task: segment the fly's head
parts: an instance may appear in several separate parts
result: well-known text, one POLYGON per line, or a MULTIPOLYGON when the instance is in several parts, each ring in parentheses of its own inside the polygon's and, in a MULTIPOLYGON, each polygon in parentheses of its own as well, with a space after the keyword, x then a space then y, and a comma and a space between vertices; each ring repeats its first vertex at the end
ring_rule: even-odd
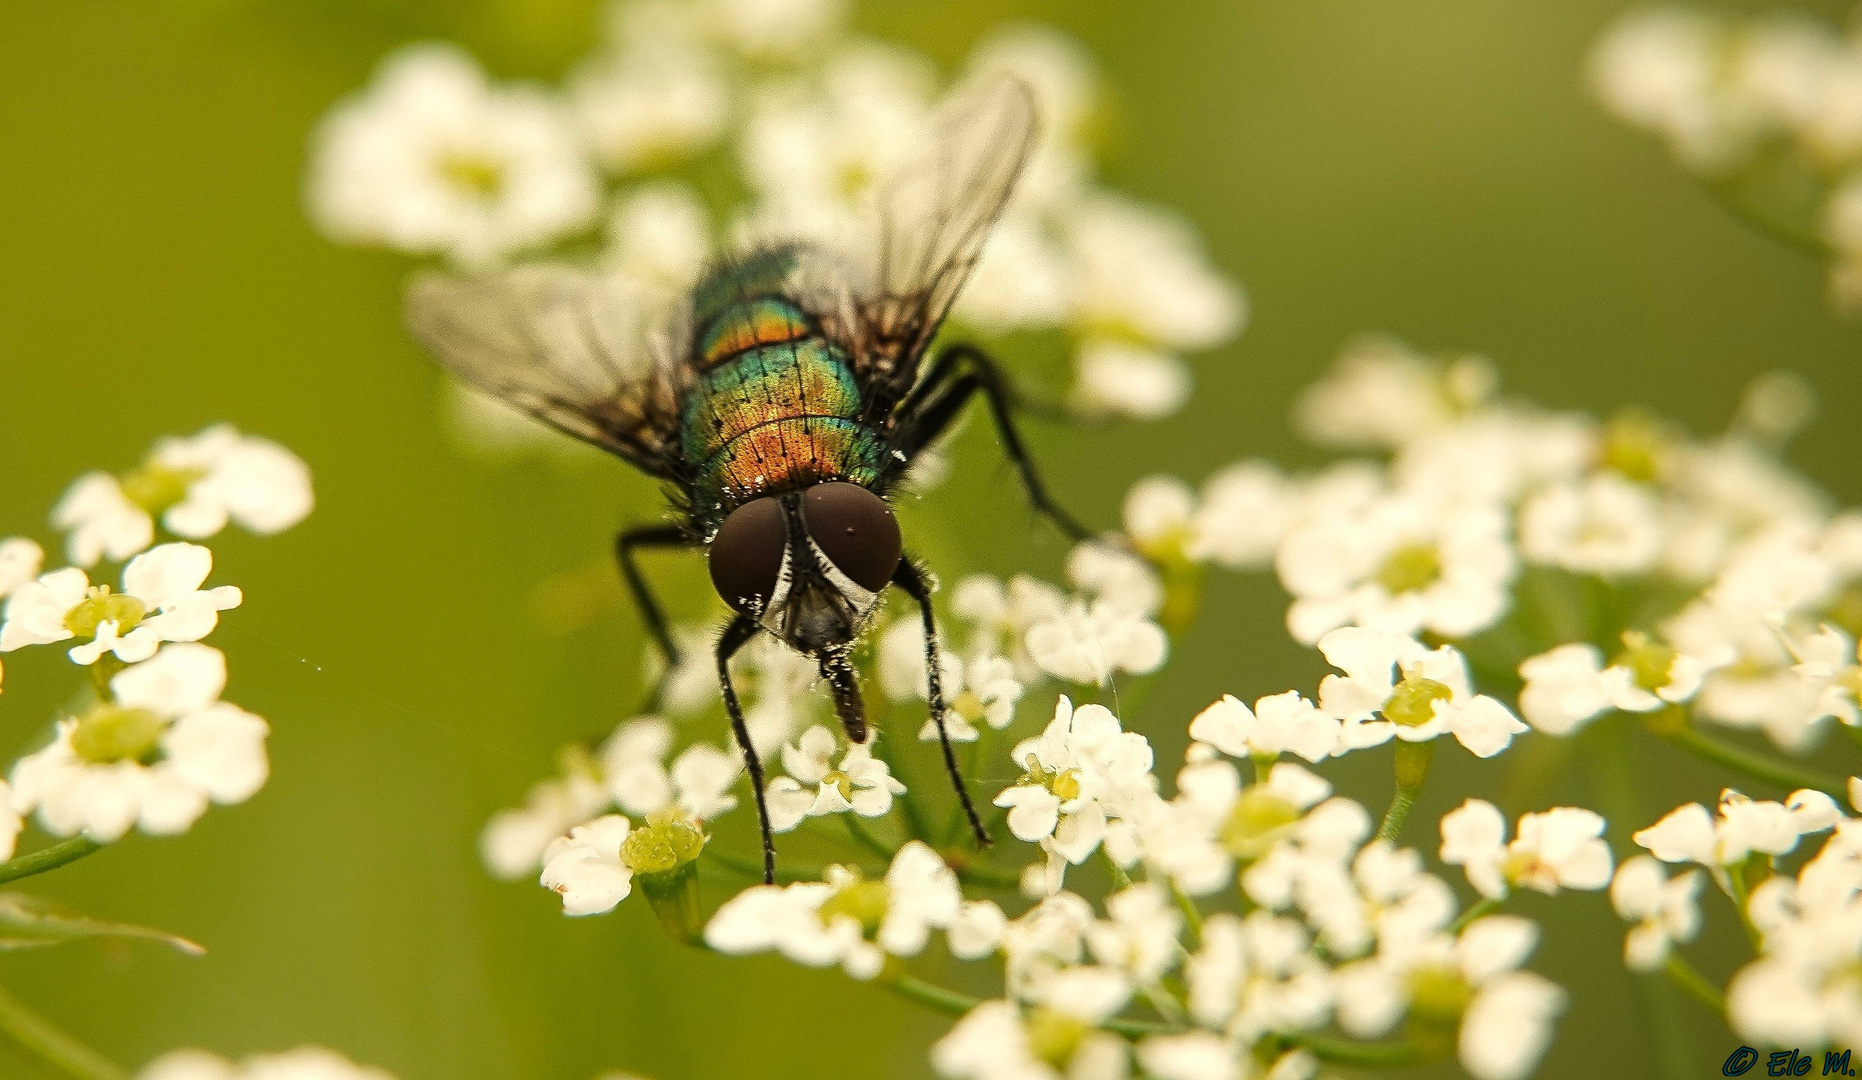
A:
POLYGON ((711 542, 708 555, 711 578, 720 596, 735 610, 756 619, 766 629, 805 655, 817 657, 846 650, 876 607, 881 592, 891 580, 902 557, 902 536, 890 507, 872 491, 852 483, 835 481, 817 484, 801 491, 762 497, 740 505, 727 516, 711 542))

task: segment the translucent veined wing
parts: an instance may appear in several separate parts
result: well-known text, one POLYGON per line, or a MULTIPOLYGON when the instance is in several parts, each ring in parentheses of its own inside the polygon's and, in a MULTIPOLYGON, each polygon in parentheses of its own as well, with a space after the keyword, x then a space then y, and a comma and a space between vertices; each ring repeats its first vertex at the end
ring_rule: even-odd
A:
POLYGON ((858 377, 883 400, 897 400, 917 378, 917 365, 974 266, 990 230, 1013 191, 1034 143, 1037 121, 1033 91, 1017 77, 997 76, 956 90, 941 107, 932 128, 930 143, 918 160, 897 172, 879 188, 869 252, 854 258, 847 303, 822 305, 828 332, 848 345, 858 377))
POLYGON ((611 274, 539 262, 481 276, 422 274, 409 286, 405 317, 412 334, 447 368, 470 384, 563 431, 615 453, 652 476, 673 478, 679 466, 676 437, 679 405, 690 371, 678 362, 677 305, 665 294, 611 274))

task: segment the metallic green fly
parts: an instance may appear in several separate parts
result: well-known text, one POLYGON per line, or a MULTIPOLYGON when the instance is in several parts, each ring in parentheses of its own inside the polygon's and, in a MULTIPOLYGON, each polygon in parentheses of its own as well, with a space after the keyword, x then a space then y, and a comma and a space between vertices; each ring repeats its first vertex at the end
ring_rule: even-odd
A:
POLYGON ((870 226, 851 254, 825 244, 793 241, 753 246, 719 263, 672 311, 654 310, 599 273, 555 263, 532 264, 480 277, 423 276, 411 287, 406 314, 413 333, 455 374, 563 431, 610 451, 669 487, 677 522, 625 531, 616 542, 621 571, 654 637, 673 663, 678 655, 659 606, 634 560, 637 548, 707 547, 711 579, 735 615, 718 639, 715 653, 723 699, 757 797, 766 880, 774 879, 774 852, 764 800, 764 775, 731 680, 729 660, 754 635, 766 631, 817 662, 849 739, 864 743, 869 728, 849 653, 891 584, 920 608, 926 643, 930 714, 940 734, 944 761, 979 844, 989 844, 946 737, 929 575, 906 552, 888 501, 914 461, 981 393, 1034 507, 1077 539, 1088 532, 1049 499, 1016 430, 1012 394, 995 361, 974 346, 950 344, 925 363, 935 337, 1027 161, 1037 127, 1033 95, 1019 79, 1001 78, 959 93, 944 104, 922 159, 881 185, 870 226))

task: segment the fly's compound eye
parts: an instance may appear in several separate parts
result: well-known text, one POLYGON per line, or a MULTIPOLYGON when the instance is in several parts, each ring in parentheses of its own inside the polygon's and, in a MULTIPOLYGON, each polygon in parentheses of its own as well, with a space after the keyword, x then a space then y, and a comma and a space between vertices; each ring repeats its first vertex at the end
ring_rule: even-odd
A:
POLYGON ((862 486, 845 482, 829 482, 814 486, 803 496, 803 516, 814 545, 850 580, 870 592, 879 592, 893 577, 902 556, 902 536, 894 514, 884 500, 862 486))
POLYGON ((765 497, 743 504, 727 516, 712 540, 708 553, 709 572, 717 592, 733 609, 748 615, 760 615, 777 586, 783 563, 786 546, 786 529, 783 512, 776 499, 765 497))

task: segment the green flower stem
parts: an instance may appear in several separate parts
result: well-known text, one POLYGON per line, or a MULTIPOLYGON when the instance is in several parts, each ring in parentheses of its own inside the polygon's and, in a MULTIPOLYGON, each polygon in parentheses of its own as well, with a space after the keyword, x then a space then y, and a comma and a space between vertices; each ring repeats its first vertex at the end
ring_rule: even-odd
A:
POLYGON ((838 815, 843 819, 848 832, 860 843, 889 863, 896 854, 897 850, 871 831, 858 814, 851 810, 838 815))
POLYGON ((1679 988, 1719 1017, 1724 1018, 1726 1011, 1723 993, 1700 972, 1677 953, 1671 950, 1666 960, 1664 969, 1670 980, 1679 988))
POLYGON ((74 1080, 128 1080, 128 1072, 55 1026, 5 990, 0 988, 0 1040, 27 1058, 42 1065, 49 1074, 74 1080))
POLYGON ((1424 1055, 1419 1047, 1409 1042, 1360 1042, 1314 1034, 1302 1034, 1289 1037, 1291 1043, 1306 1049, 1322 1060, 1337 1064, 1368 1068, 1386 1069, 1408 1067, 1423 1063, 1424 1055))
POLYGON ((1751 919, 1749 913, 1749 893, 1745 877, 1745 865, 1737 864, 1724 869, 1729 896, 1733 902, 1742 926, 1755 953, 1762 950, 1763 936, 1751 919))
POLYGON ((1169 884, 1172 897, 1184 917, 1186 925, 1190 932, 1190 949, 1200 948, 1203 934, 1203 920, 1201 912, 1192 899, 1179 886, 1173 878, 1169 884))
POLYGON ((1796 252, 1820 259, 1826 258, 1832 253, 1829 244, 1816 234, 1780 220, 1759 206, 1753 198, 1729 181, 1706 179, 1700 185, 1725 209, 1748 226, 1796 252))
MULTIPOLYGON (((764 872, 760 859, 754 861, 742 858, 730 853, 708 847, 701 858, 730 871, 761 882, 764 872)), ((785 857, 778 861, 776 878, 779 884, 789 884, 807 881, 821 881, 825 876, 825 864, 798 863, 785 857)))
POLYGON ((1378 833, 1378 839, 1394 842, 1398 839, 1408 815, 1425 782, 1433 752, 1434 740, 1418 742, 1397 742, 1394 763, 1396 786, 1391 803, 1382 820, 1378 833))
MULTIPOLYGON (((959 1016, 984 1003, 983 999, 929 983, 907 974, 880 977, 882 984, 902 998, 938 1012, 959 1016)), ((1185 1028, 1175 1025, 1139 1020, 1112 1018, 1098 1024, 1101 1029, 1133 1039, 1155 1034, 1180 1032, 1185 1028)))
POLYGON ((1793 764, 1725 742, 1692 727, 1657 724, 1651 727, 1671 743, 1701 758, 1764 783, 1783 788, 1788 791, 1807 788, 1824 792, 1841 803, 1846 802, 1847 794, 1842 782, 1801 769, 1793 764))
POLYGON ((1020 889, 1021 877, 1019 871, 1009 870, 980 865, 960 859, 956 866, 955 871, 962 882, 987 888, 1016 891, 1020 889))
POLYGON ((1103 846, 1098 850, 1102 860, 1107 869, 1114 891, 1121 891, 1131 886, 1132 882, 1128 874, 1110 855, 1103 846))
POLYGON ((1499 910, 1504 904, 1505 896, 1484 898, 1464 911, 1449 927, 1449 932, 1457 935, 1468 926, 1478 920, 1499 910))
MULTIPOLYGON (((901 808, 910 837, 933 844, 933 831, 924 809, 916 798, 918 786, 914 781, 903 795, 895 800, 895 805, 901 808)), ((902 776, 890 739, 883 736, 872 740, 874 755, 887 765, 889 771, 895 779, 902 776)))
POLYGON ((0 884, 27 878, 53 870, 88 856, 106 846, 84 836, 80 835, 0 864, 0 884))

